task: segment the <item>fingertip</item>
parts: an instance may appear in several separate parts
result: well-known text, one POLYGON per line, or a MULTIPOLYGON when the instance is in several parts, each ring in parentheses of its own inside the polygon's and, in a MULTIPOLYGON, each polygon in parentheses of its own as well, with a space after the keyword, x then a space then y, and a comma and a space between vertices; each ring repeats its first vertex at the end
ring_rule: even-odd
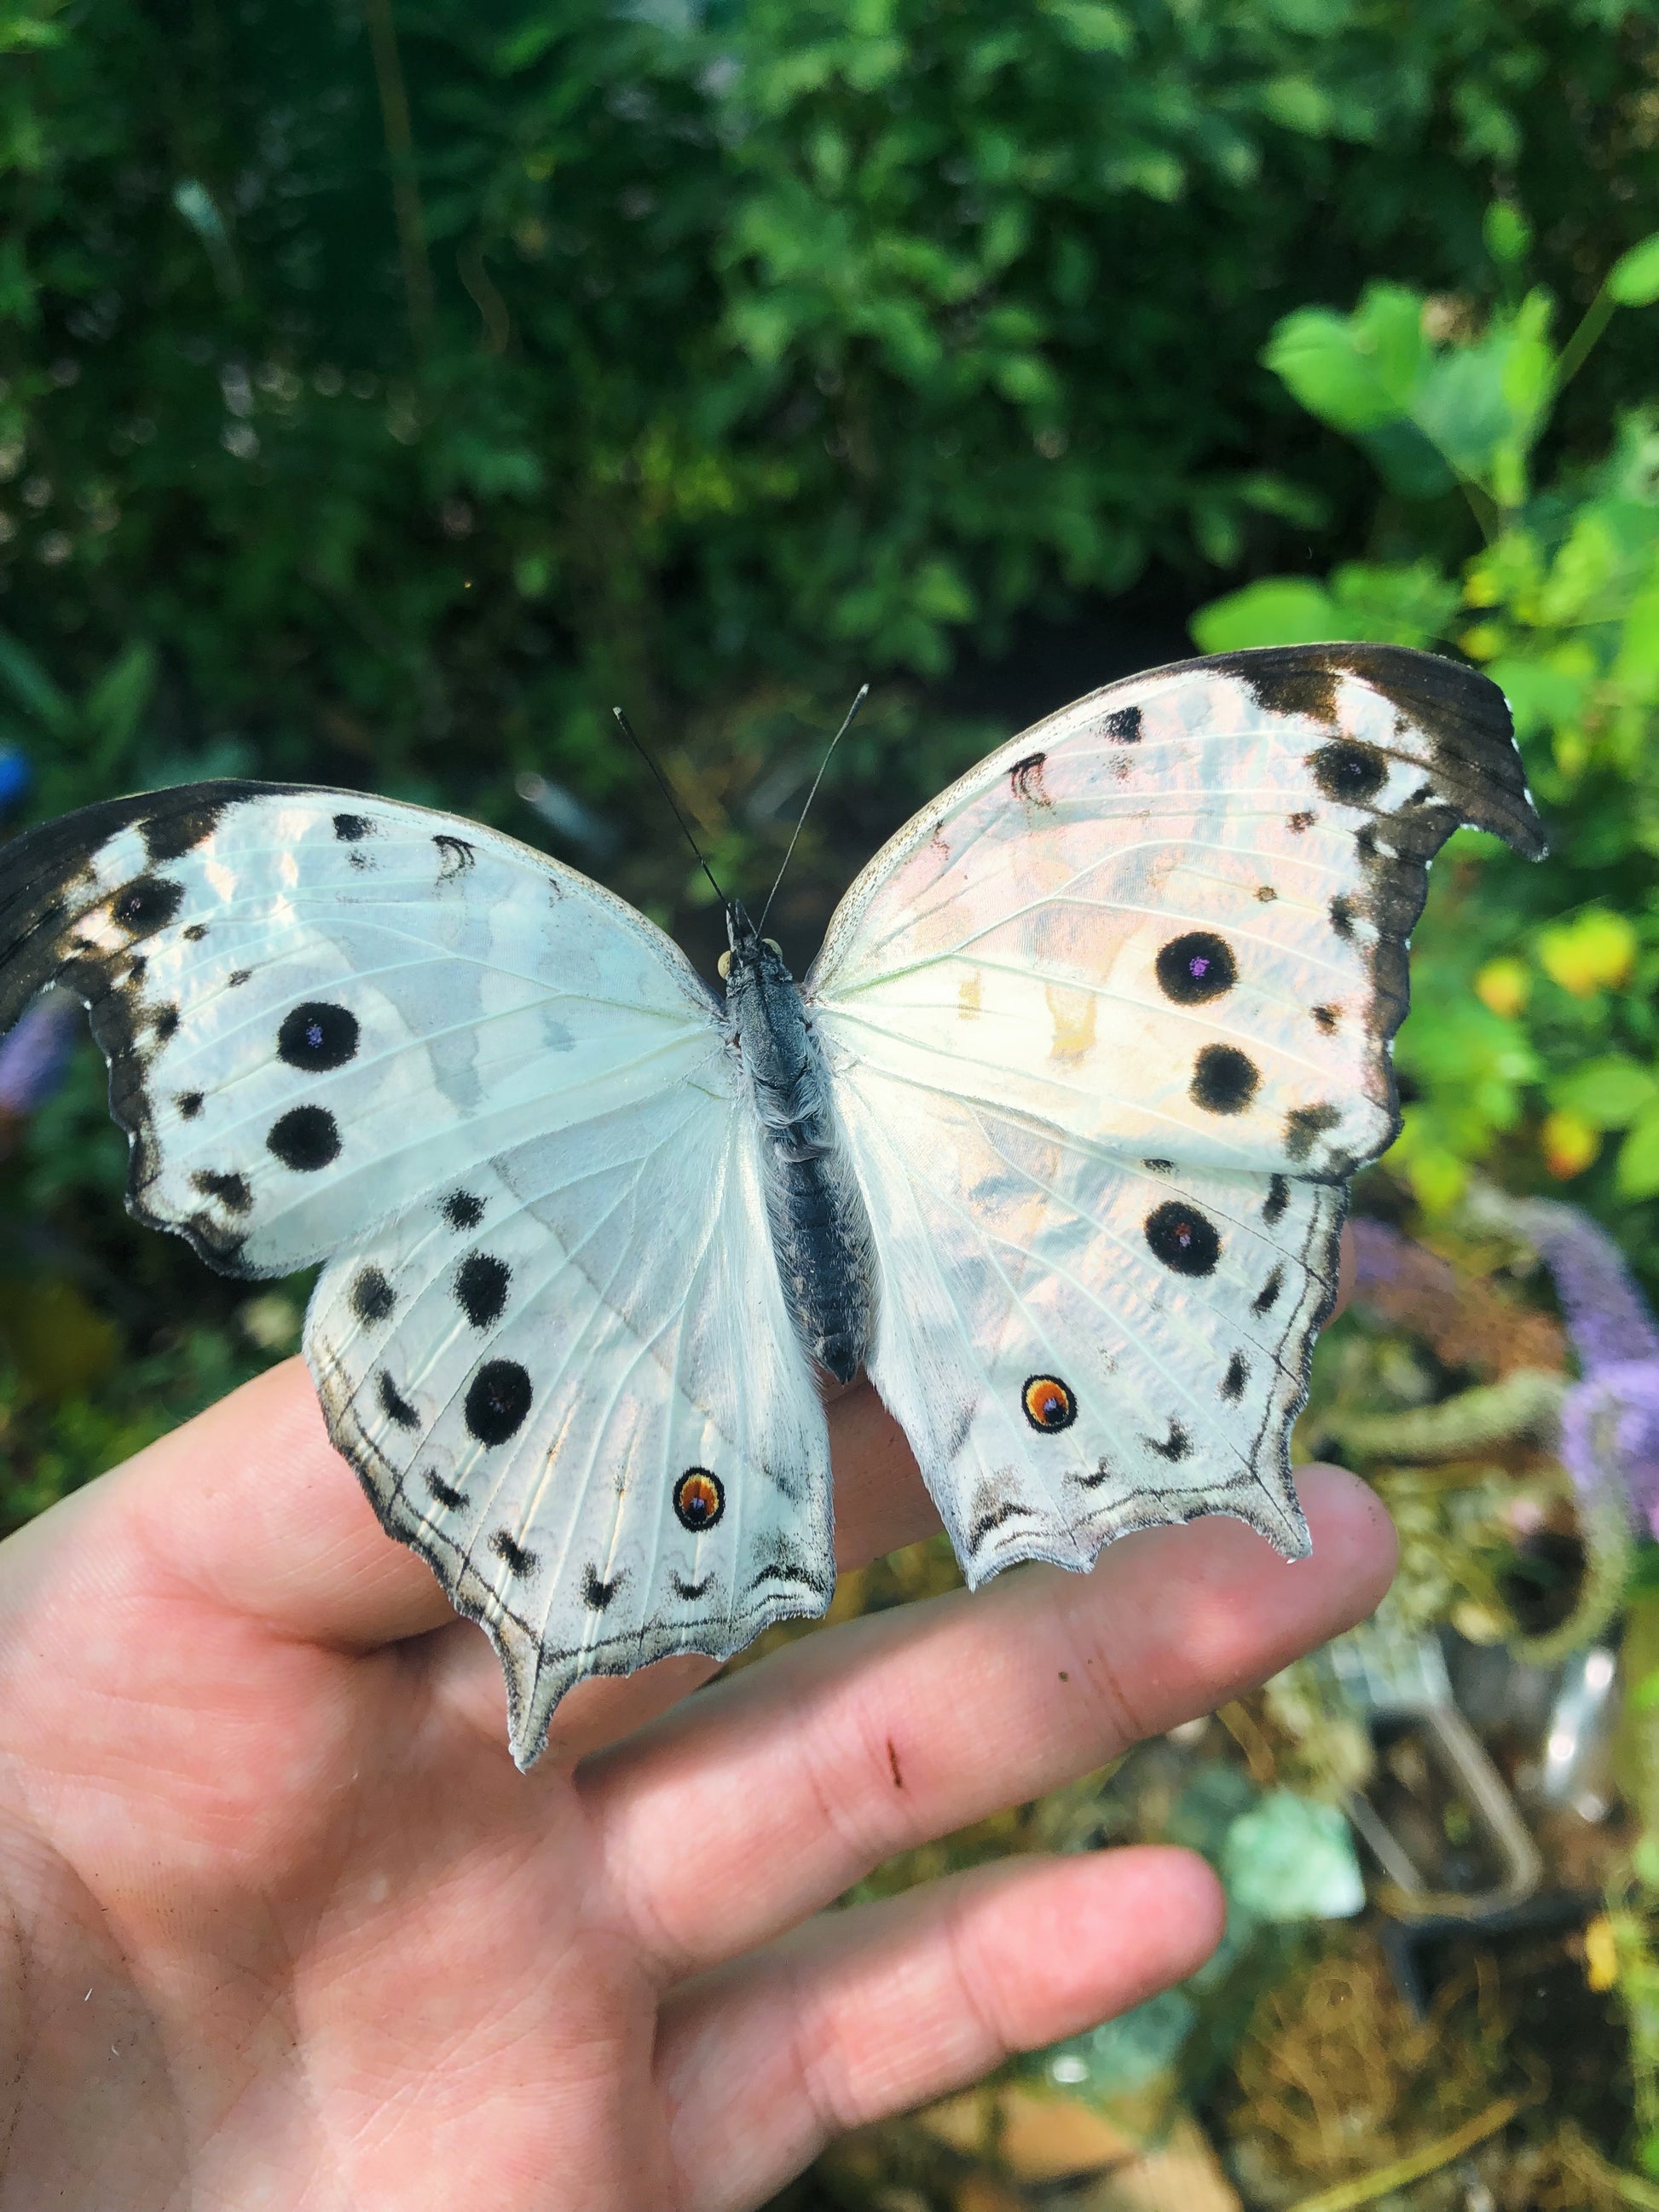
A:
POLYGON ((1398 1536, 1388 1510, 1374 1488, 1351 1471, 1329 1463, 1310 1462, 1294 1470, 1297 1490, 1313 1535, 1312 1559, 1334 1586, 1343 1589, 1352 1622, 1366 1618, 1376 1607, 1392 1582, 1398 1559, 1398 1536))

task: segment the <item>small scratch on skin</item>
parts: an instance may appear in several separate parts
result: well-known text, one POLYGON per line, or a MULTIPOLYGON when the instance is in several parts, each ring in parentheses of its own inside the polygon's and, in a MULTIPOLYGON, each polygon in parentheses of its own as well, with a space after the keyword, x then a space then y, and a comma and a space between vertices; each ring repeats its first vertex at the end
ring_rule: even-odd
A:
POLYGON ((1094 993, 1062 985, 1045 985, 1045 996, 1054 1028, 1049 1058, 1063 1066, 1077 1066, 1095 1045, 1097 1000, 1094 993))
POLYGON ((894 1787, 902 1790, 904 1787, 900 1764, 893 1740, 890 1736, 886 1743, 888 1760, 894 1787))

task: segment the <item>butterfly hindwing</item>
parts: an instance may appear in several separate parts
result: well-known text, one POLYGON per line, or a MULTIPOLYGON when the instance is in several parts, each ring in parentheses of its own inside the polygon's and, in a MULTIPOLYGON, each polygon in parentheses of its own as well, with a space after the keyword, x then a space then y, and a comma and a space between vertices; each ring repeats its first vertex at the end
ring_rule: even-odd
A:
POLYGON ((1093 695, 1002 748, 924 811, 867 867, 838 910, 806 989, 830 1055, 876 1235, 882 1283, 872 1378, 902 1423, 974 1579, 1018 1557, 1085 1565, 1103 1540, 1127 1528, 1214 1509, 1240 1513, 1291 1553, 1306 1543, 1288 1478, 1288 1427, 1303 1401, 1313 1334, 1328 1307, 1346 1177, 1389 1144, 1398 1124, 1387 1047, 1406 1009, 1406 938, 1423 905, 1428 860, 1461 820, 1480 823, 1534 855, 1543 848, 1500 693, 1474 672, 1398 648, 1331 646, 1241 653, 1166 669, 1093 695), (1024 1382, 1052 1374, 1076 1395, 1077 1416, 1045 1432, 1022 1408, 1024 1382))
POLYGON ((752 1127, 714 1087, 685 1084, 505 1150, 333 1264, 320 1279, 307 1321, 307 1348, 334 1437, 361 1471, 386 1526, 428 1557, 459 1609, 483 1621, 501 1650, 509 1686, 512 1748, 522 1765, 535 1757, 556 1703, 583 1675, 626 1672, 675 1651, 727 1657, 775 1619, 823 1611, 834 1588, 825 1417, 769 1260, 752 1127))

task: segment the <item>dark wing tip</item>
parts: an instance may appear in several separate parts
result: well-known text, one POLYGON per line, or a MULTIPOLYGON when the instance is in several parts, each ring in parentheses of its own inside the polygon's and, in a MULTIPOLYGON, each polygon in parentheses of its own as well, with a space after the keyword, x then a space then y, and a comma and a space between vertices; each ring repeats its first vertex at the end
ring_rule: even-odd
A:
POLYGON ((1392 703, 1401 715, 1426 734, 1435 747, 1437 775, 1445 799, 1462 820, 1501 837, 1522 856, 1535 860, 1548 850, 1545 833, 1527 787, 1508 701, 1492 678, 1466 664, 1418 649, 1387 644, 1342 643, 1252 648, 1215 657, 1206 665, 1218 673, 1235 676, 1249 686, 1261 705, 1316 713, 1320 685, 1334 701, 1335 679, 1348 674, 1392 703))
POLYGON ((0 1032, 7 1030, 37 993, 58 978, 75 988, 79 959, 73 943, 74 922, 109 892, 94 882, 91 864, 109 842, 130 828, 142 828, 146 866, 161 869, 208 836, 228 805, 245 798, 295 793, 300 787, 223 779, 100 801, 33 827, 0 847, 0 1032), (76 905, 76 884, 84 884, 86 896, 76 905))

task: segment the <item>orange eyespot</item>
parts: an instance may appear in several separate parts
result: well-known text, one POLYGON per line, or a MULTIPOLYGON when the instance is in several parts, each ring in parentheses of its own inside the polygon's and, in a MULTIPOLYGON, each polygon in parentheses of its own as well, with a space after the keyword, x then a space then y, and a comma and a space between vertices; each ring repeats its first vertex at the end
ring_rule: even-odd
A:
POLYGON ((1027 1419, 1035 1429, 1045 1432, 1054 1432, 1070 1426, 1076 1418, 1077 1406, 1073 1393, 1064 1382, 1052 1376, 1037 1376, 1028 1380, 1023 1389, 1023 1405, 1027 1419))
POLYGON ((691 1468, 676 1483, 673 1496, 674 1510, 682 1525, 695 1534, 711 1528, 721 1517, 724 1509, 724 1489, 717 1477, 703 1468, 691 1468))

